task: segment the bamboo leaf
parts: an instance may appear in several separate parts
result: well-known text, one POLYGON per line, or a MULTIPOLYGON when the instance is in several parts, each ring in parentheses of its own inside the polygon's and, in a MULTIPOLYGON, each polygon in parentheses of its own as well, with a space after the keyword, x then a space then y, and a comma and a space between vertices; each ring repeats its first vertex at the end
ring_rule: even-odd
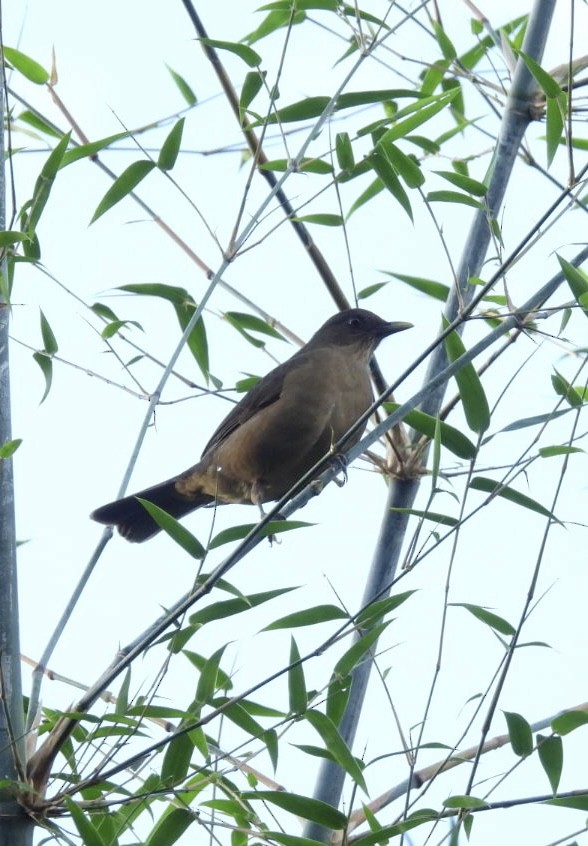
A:
POLYGON ((229 600, 225 600, 214 603, 196 612, 189 617, 189 621, 192 626, 201 626, 212 621, 226 618, 250 609, 291 591, 296 588, 291 587, 257 593, 229 600))
POLYGON ((92 817, 87 817, 75 801, 66 796, 65 799, 68 810, 85 846, 106 846, 106 841, 104 841, 99 830, 93 821, 92 817))
MULTIPOLYGON (((480 435, 490 426, 490 412, 486 396, 479 378, 472 363, 468 361, 455 375, 467 422, 471 429, 480 435)), ((445 347, 449 361, 454 362, 467 352, 458 332, 454 331, 445 338, 445 347)))
MULTIPOLYGON (((215 549, 224 544, 245 538, 257 525, 254 523, 231 527, 218 533, 212 540, 209 545, 208 549, 215 549)), ((285 532, 300 528, 313 526, 314 524, 301 521, 279 520, 271 521, 259 530, 259 536, 264 537, 273 536, 285 532)))
POLYGON ((383 271, 388 275, 398 279, 415 289, 424 293, 431 297, 445 302, 449 294, 449 287, 442 283, 436 281, 414 276, 383 271))
POLYGON ((466 175, 450 171, 434 171, 439 175, 457 187, 466 192, 477 196, 484 197, 487 193, 488 187, 484 184, 466 175))
POLYGON ((202 545, 198 540, 186 527, 160 507, 149 501, 138 497, 137 499, 143 506, 161 529, 194 559, 200 560, 205 557, 206 551, 202 545))
MULTIPOLYGON (((441 444, 462 459, 469 460, 475 457, 477 450, 473 442, 457 429, 444 422, 439 420, 439 436, 441 444)), ((418 410, 413 410, 404 417, 404 422, 431 439, 435 437, 438 419, 418 410)), ((401 406, 396 403, 383 403, 384 407, 390 414, 401 406)))
POLYGON ((169 171, 174 167, 180 150, 185 119, 181 118, 176 123, 169 133, 161 148, 157 163, 158 168, 164 171, 169 171))
POLYGON ((349 134, 346 132, 342 132, 336 134, 335 147, 337 160, 338 164, 342 171, 351 171, 355 165, 353 149, 349 134))
POLYGON ((170 807, 161 816, 145 841, 144 846, 173 846, 185 832, 191 824, 197 820, 198 816, 191 811, 183 808, 170 807))
POLYGON ((342 813, 325 802, 300 795, 283 791, 257 791, 253 792, 244 792, 242 795, 245 801, 254 801, 258 800, 268 802, 304 819, 311 820, 330 829, 338 830, 344 828, 347 824, 347 817, 342 813))
POLYGON ((0 447, 0 460, 4 460, 10 458, 16 451, 22 443, 22 439, 14 439, 5 441, 0 447))
MULTIPOLYGON (((398 201, 412 221, 413 217, 410 201, 406 192, 402 186, 393 168, 384 155, 374 151, 369 155, 369 161, 377 175, 383 184, 398 201)), ((354 203, 352 209, 356 208, 354 203)))
POLYGON ((262 61, 261 57, 256 51, 244 44, 234 42, 204 38, 199 38, 200 42, 205 46, 218 50, 224 50, 232 53, 240 58, 250 67, 258 67, 262 61))
POLYGON ((305 713, 305 718, 320 735, 328 751, 336 762, 340 765, 363 790, 367 793, 367 787, 359 764, 345 743, 333 722, 324 714, 315 710, 310 710, 305 713))
POLYGON ((475 477, 470 483, 469 487, 472 489, 496 495, 516 504, 533 511, 543 516, 549 517, 559 524, 559 521, 552 512, 530 497, 515 490, 508 486, 504 486, 494 480, 483 477, 475 477))
POLYGON ((302 714, 306 711, 308 703, 308 699, 303 666, 300 662, 300 654, 295 639, 291 637, 290 655, 289 662, 291 666, 288 672, 289 710, 291 714, 302 714))
POLYGON ((448 603, 452 606, 457 607, 463 607, 479 620, 502 634, 507 636, 511 636, 515 634, 515 629, 508 621, 485 608, 481 606, 468 603, 448 603))
POLYGON ((547 776, 553 793, 556 793, 559 785, 563 767, 563 745, 561 737, 556 735, 546 736, 538 735, 537 740, 538 752, 540 761, 547 776))
POLYGON ((130 164, 115 181, 103 197, 96 209, 89 223, 93 223, 109 210, 132 192, 148 174, 152 171, 155 166, 154 162, 147 160, 140 160, 130 164))
POLYGON ((167 69, 186 103, 191 107, 195 105, 197 101, 196 95, 195 94, 191 87, 184 78, 168 65, 166 65, 167 69))
POLYGON ((43 374, 45 381, 45 389, 42 397, 39 404, 42 404, 48 395, 52 385, 53 367, 52 358, 43 352, 34 352, 33 358, 39 366, 43 374))
POLYGON ((42 66, 29 56, 14 48, 3 45, 2 49, 5 59, 26 78, 35 84, 41 85, 46 84, 49 80, 49 74, 42 66))
POLYGON ((552 730, 563 736, 583 726, 588 725, 588 711, 575 710, 571 711, 567 711, 559 715, 552 720, 551 725, 552 730))
POLYGON ((588 277, 583 271, 564 259, 558 255, 558 260, 565 278, 575 298, 587 318, 588 316, 588 277))
POLYGON ((348 619, 348 615, 341 609, 333 605, 317 605, 282 617, 266 626, 262 631, 269 631, 283 629, 288 629, 306 626, 334 620, 341 620, 348 619))
POLYGON ((505 711, 504 714, 507 724, 510 741, 514 753, 520 757, 526 757, 532 754, 534 748, 532 730, 530 725, 524 717, 518 713, 505 711))

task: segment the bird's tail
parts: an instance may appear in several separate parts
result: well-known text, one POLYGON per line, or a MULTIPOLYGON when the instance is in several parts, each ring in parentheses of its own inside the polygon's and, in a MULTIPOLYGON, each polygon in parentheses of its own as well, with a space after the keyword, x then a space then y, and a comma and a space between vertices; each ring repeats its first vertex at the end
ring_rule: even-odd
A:
POLYGON ((192 498, 178 495, 175 485, 175 478, 132 495, 104 505, 95 510, 89 517, 99 523, 116 526, 120 534, 129 542, 144 542, 162 530, 137 498, 144 499, 158 506, 175 518, 179 519, 199 507, 210 504, 215 498, 205 493, 197 494, 192 498))

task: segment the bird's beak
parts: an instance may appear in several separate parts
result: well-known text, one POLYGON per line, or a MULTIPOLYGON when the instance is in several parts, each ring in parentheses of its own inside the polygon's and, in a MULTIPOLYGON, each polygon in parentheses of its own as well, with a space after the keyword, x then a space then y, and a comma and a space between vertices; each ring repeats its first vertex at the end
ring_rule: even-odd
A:
POLYGON ((392 334, 403 331, 408 329, 413 328, 413 324, 408 322, 396 321, 391 322, 387 322, 381 329, 381 336, 386 337, 392 334))

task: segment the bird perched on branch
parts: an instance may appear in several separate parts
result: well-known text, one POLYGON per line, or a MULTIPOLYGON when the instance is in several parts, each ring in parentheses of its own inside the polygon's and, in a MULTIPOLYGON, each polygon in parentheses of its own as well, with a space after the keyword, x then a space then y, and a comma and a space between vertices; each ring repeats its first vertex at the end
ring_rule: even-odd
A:
MULTIPOLYGON (((146 499, 177 519, 202 506, 218 503, 260 504, 283 497, 300 478, 327 454, 369 407, 372 401, 369 360, 380 341, 389 335, 410 328, 412 324, 403 322, 386 322, 372 312, 362 309, 349 309, 332 316, 299 351, 256 383, 220 424, 205 447, 200 461, 182 473, 154 486, 96 509, 90 516, 99 523, 116 526, 123 537, 132 542, 143 542, 161 530, 137 498, 146 499)), ((340 447, 343 452, 354 445, 362 435, 365 424, 351 434, 340 447)))

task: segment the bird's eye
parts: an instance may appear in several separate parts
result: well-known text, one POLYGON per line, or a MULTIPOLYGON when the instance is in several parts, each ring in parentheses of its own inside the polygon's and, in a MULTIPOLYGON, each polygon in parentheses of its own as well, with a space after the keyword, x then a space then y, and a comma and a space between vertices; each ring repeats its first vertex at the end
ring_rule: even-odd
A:
POLYGON ((361 322, 360 318, 356 317, 352 317, 348 319, 348 325, 352 328, 358 328, 361 326, 361 322))

